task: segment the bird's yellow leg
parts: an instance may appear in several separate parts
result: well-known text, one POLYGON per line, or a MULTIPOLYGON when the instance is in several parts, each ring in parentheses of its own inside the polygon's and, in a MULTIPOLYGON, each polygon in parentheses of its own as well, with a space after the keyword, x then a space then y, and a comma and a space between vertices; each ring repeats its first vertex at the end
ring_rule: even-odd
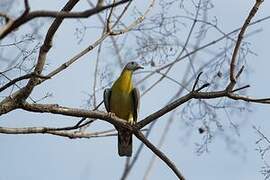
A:
POLYGON ((109 116, 111 117, 115 117, 116 116, 115 113, 111 112, 108 112, 109 116))
POLYGON ((133 119, 133 115, 131 113, 129 116, 128 123, 132 125, 136 124, 135 123, 135 121, 133 119))

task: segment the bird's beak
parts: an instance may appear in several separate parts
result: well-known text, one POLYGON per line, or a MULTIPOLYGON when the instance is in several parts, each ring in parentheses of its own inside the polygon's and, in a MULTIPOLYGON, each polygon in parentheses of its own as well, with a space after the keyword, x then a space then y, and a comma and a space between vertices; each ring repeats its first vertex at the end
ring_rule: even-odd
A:
POLYGON ((136 67, 136 70, 140 69, 144 69, 144 67, 139 65, 136 67))

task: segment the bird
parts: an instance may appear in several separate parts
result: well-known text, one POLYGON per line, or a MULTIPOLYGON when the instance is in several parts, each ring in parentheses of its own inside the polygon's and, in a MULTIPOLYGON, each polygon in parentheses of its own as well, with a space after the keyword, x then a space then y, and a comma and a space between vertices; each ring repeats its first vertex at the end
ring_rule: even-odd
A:
MULTIPOLYGON (((117 80, 113 83, 112 87, 105 89, 103 95, 105 108, 107 112, 111 113, 133 125, 137 122, 139 108, 140 100, 140 93, 138 89, 134 87, 132 79, 133 72, 144 68, 136 62, 132 61, 126 64, 117 80)), ((130 157, 132 154, 132 134, 130 131, 120 127, 115 127, 118 132, 118 152, 119 156, 125 156, 130 157)))

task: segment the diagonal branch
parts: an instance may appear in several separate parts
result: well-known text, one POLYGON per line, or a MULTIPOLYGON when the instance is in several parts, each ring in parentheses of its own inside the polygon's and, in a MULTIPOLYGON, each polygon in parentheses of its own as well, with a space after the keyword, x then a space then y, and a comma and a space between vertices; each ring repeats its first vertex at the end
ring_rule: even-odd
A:
MULTIPOLYGON (((170 115, 169 119, 168 117, 168 122, 166 124, 164 128, 161 136, 159 141, 157 145, 157 148, 160 149, 163 145, 165 141, 167 135, 170 131, 170 126, 171 126, 174 119, 174 118, 176 111, 175 109, 170 115)), ((150 161, 144 174, 143 179, 144 180, 148 179, 149 175, 150 175, 151 169, 153 169, 154 164, 156 159, 156 156, 154 155, 152 155, 152 157, 150 161)))
POLYGON ((262 4, 263 0, 256 0, 256 2, 255 4, 249 13, 249 14, 244 23, 244 24, 241 29, 239 35, 238 33, 238 38, 234 49, 230 65, 230 81, 235 83, 236 82, 235 71, 237 61, 237 57, 240 47, 241 44, 243 39, 244 33, 245 33, 247 28, 250 24, 251 23, 251 19, 254 17, 257 12, 260 5, 262 4))
POLYGON ((51 77, 45 77, 47 76, 38 75, 33 73, 29 73, 31 74, 28 74, 15 78, 11 80, 7 83, 1 87, 0 88, 0 92, 4 91, 6 89, 16 83, 23 80, 28 79, 34 76, 42 79, 48 79, 51 77))
MULTIPOLYGON (((0 103, 0 114, 9 112, 19 107, 19 104, 26 100, 29 96, 33 90, 36 85, 38 84, 39 80, 39 78, 33 77, 31 77, 28 82, 26 86, 12 94, 11 96, 6 98, 1 102, 0 103)), ((60 26, 63 21, 63 18, 56 18, 51 25, 48 30, 44 41, 39 51, 38 59, 33 73, 37 75, 41 75, 43 69, 47 58, 47 54, 52 46, 52 41, 55 34, 57 30, 60 26)), ((79 1, 80 0, 69 0, 61 11, 70 11, 79 1)), ((25 1, 26 10, 27 12, 27 2, 25 1)), ((1 30, 0 32, 0 37, 1 35, 1 30)))
MULTIPOLYGON (((144 144, 145 143, 141 142, 134 156, 133 157, 133 158, 130 162, 130 158, 129 160, 128 158, 126 163, 129 163, 125 165, 125 170, 124 168, 123 174, 122 174, 120 179, 122 180, 126 180, 131 170, 134 166, 140 155, 144 146, 144 144)), ((145 135, 145 136, 147 139, 150 134, 152 128, 153 129, 155 123, 152 123, 148 129, 145 135)))
POLYGON ((141 141, 156 155, 167 164, 169 168, 173 171, 180 180, 185 180, 184 176, 183 176, 172 161, 162 152, 155 147, 150 141, 146 139, 144 135, 138 130, 134 132, 134 135, 141 141))
MULTIPOLYGON (((240 100, 248 102, 260 103, 265 104, 270 104, 270 98, 260 98, 262 99, 250 98, 250 97, 233 94, 229 89, 226 89, 222 91, 204 92, 200 92, 197 90, 201 89, 200 87, 199 89, 191 92, 179 98, 178 99, 153 113, 137 123, 136 126, 140 129, 152 122, 156 120, 160 117, 166 114, 179 106, 192 99, 213 99, 217 98, 226 97, 235 100, 240 100)), ((205 87, 204 85, 201 87, 205 87)), ((204 84, 207 85, 209 84, 204 84)), ((228 86, 229 87, 230 83, 228 86)))
MULTIPOLYGON (((34 73, 39 74, 41 74, 43 70, 47 57, 47 53, 48 53, 52 46, 52 41, 56 32, 62 23, 64 19, 60 17, 57 17, 51 25, 50 28, 49 28, 44 41, 40 49, 38 58, 34 71, 34 73)), ((23 88, 23 89, 16 98, 19 99, 25 100, 30 94, 38 82, 38 78, 34 78, 36 77, 30 79, 25 88, 23 88)), ((61 11, 62 12, 70 11, 79 1, 80 0, 70 0, 61 11)))
MULTIPOLYGON (((45 10, 38 11, 34 11, 29 13, 29 7, 28 2, 25 6, 27 7, 24 12, 19 18, 15 20, 11 20, 1 29, 0 30, 0 39, 1 39, 5 38, 8 34, 22 25, 33 19, 40 17, 45 17, 62 18, 60 19, 67 18, 87 18, 100 12, 113 7, 126 3, 132 0, 123 0, 104 6, 98 6, 94 8, 80 12, 70 12, 60 11, 62 12, 54 11, 43 11, 45 10)), ((72 0, 68 1, 72 3, 72 0)), ((27 2, 29 1, 24 1, 27 2)))

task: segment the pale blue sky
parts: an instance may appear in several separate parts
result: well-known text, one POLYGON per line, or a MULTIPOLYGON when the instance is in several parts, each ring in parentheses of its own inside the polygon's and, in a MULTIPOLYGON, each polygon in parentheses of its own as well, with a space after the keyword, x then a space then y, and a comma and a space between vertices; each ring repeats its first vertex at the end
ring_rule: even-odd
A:
MULTIPOLYGON (((83 180, 98 179, 119 179, 123 170, 125 159, 117 156, 117 141, 116 137, 85 139, 77 139, 73 140, 66 138, 47 135, 8 135, 0 134, 0 180, 32 180, 36 179, 45 180, 61 179, 68 180, 79 179, 83 180)), ((239 116, 235 114, 230 117, 235 121, 241 120, 245 122, 241 128, 239 137, 231 133, 242 146, 238 149, 242 154, 234 154, 227 148, 222 137, 217 136, 209 146, 210 152, 199 156, 195 152, 195 143, 200 141, 201 136, 194 132, 185 142, 184 127, 180 117, 169 132, 165 145, 162 149, 176 164, 183 173, 187 180, 251 180, 264 179, 259 171, 262 164, 259 154, 255 150, 255 143, 258 137, 251 125, 259 126, 263 132, 270 137, 269 129, 270 125, 269 118, 270 106, 264 105, 252 105, 253 112, 239 116)), ((55 103, 71 107, 85 107, 86 93, 92 85, 93 62, 89 59, 95 59, 96 49, 92 53, 88 54, 68 69, 35 89, 34 96, 43 96, 48 90, 53 93, 53 97, 46 100, 42 103, 55 103)), ((247 59, 250 69, 246 82, 251 85, 247 92, 250 96, 269 97, 270 87, 268 82, 269 68, 269 44, 270 20, 268 20, 248 29, 250 30, 261 29, 263 31, 250 37, 246 41, 252 43, 251 47, 259 56, 249 56, 247 59)), ((87 46, 98 34, 86 34, 87 40, 78 45, 74 33, 74 20, 67 20, 56 35, 53 47, 48 56, 49 70, 56 66, 61 64, 87 46)), ((215 8, 211 11, 211 15, 215 14, 219 20, 218 24, 226 33, 242 25, 254 1, 234 0, 226 1, 214 1, 215 8)), ((73 123, 75 119, 56 115, 28 113, 21 110, 17 110, 0 117, 0 126, 18 127, 33 126, 64 126, 73 123)), ((151 93, 142 98, 142 110, 139 117, 144 117, 163 106, 169 99, 160 96, 160 92, 165 92, 169 89, 173 92, 178 90, 170 83, 164 83, 163 86, 158 87, 151 93)), ((153 153, 145 147, 128 180, 142 179, 146 167, 152 154, 153 153)), ((177 179, 172 171, 165 166, 158 158, 149 179, 177 179)), ((44 7, 48 9, 57 10, 67 1, 54 1, 30 0, 31 7, 40 9, 44 7)), ((168 116, 163 116, 151 134, 150 139, 153 143, 157 143, 168 116)), ((269 15, 270 1, 265 1, 254 19, 258 19, 269 15)), ((93 129, 101 129, 112 128, 109 124, 101 122, 94 125, 93 129)), ((138 147, 139 141, 134 137, 134 151, 138 147)), ((86 3, 81 3, 76 9, 84 9, 86 3)), ((101 58, 109 59, 110 55, 105 54, 101 58)), ((145 68, 151 71, 151 66, 145 68)))

